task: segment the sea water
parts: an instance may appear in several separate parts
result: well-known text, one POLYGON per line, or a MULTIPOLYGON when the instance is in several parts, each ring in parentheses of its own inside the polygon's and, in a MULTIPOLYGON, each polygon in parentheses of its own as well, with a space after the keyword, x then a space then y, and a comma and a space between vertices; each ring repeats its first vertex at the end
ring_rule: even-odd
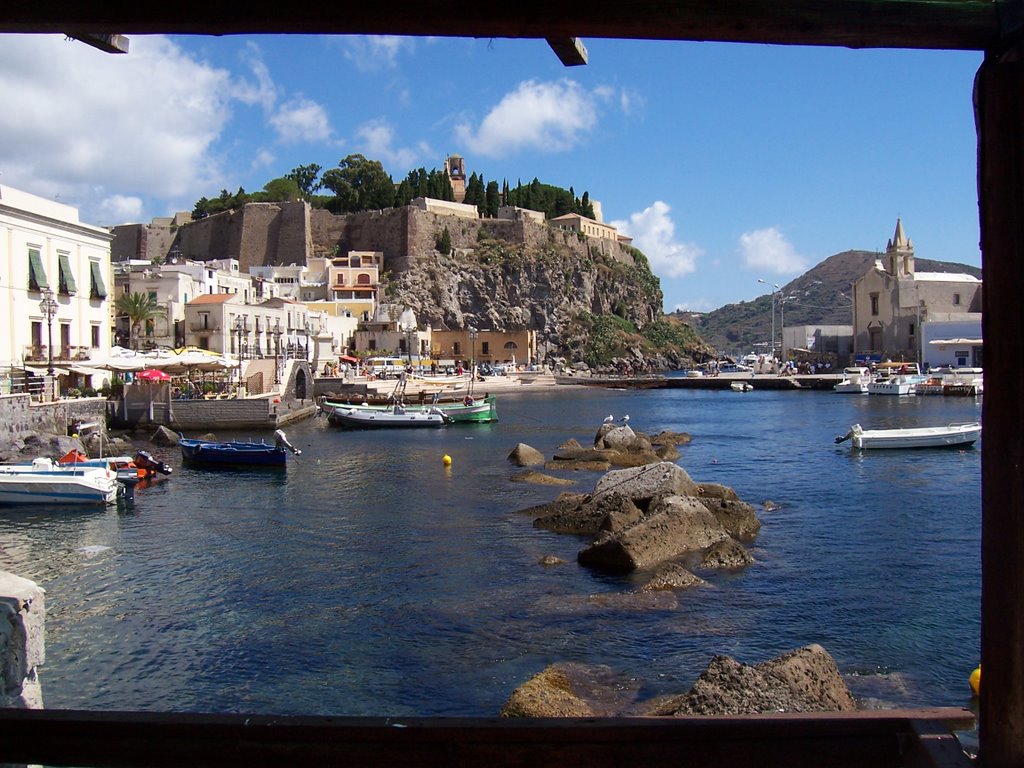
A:
POLYGON ((0 509, 0 568, 36 581, 47 590, 46 661, 40 671, 44 703, 51 708, 343 715, 493 716, 517 686, 552 662, 578 662, 627 701, 686 691, 715 654, 754 664, 809 643, 820 643, 834 656, 853 693, 869 706, 963 705, 969 700, 968 675, 978 662, 980 630, 980 444, 970 449, 858 452, 833 440, 851 427, 922 426, 980 419, 980 400, 840 395, 827 392, 609 391, 565 386, 547 393, 499 396, 500 423, 425 430, 342 431, 314 418, 288 427, 288 438, 304 453, 290 458, 287 471, 205 471, 181 466, 176 449, 154 453, 176 466, 169 480, 137 492, 134 507, 71 511, 54 508, 0 509), (574 558, 586 539, 537 530, 525 508, 552 500, 562 490, 590 492, 599 473, 561 473, 575 483, 566 489, 513 482, 507 454, 521 441, 548 455, 569 437, 588 445, 605 417, 628 416, 630 427, 652 435, 664 429, 692 434, 678 462, 695 480, 727 484, 754 507, 763 527, 749 547, 756 563, 736 572, 700 572, 708 584, 656 601, 632 595, 647 575, 610 576, 579 566, 574 558), (564 565, 539 564, 548 554, 563 559, 564 565))

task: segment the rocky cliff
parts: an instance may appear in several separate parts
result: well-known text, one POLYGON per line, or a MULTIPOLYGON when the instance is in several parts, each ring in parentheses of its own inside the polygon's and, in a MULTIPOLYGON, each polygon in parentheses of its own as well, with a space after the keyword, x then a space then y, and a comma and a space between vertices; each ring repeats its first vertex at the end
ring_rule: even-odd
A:
MULTIPOLYGON (((409 207, 340 215, 294 203, 281 204, 248 204, 243 210, 215 216, 183 227, 179 238, 185 255, 203 260, 232 256, 240 259, 243 271, 254 265, 299 263, 306 255, 324 255, 359 250, 381 251, 384 255, 383 301, 412 307, 420 321, 438 328, 535 329, 543 348, 573 357, 594 333, 594 317, 613 318, 622 325, 622 335, 643 330, 662 317, 663 295, 644 254, 621 242, 587 237, 524 218, 513 220, 458 218, 409 207), (445 230, 452 249, 445 255, 439 248, 445 230)), ((625 342, 617 346, 634 348, 633 357, 647 357, 636 344, 625 342)))

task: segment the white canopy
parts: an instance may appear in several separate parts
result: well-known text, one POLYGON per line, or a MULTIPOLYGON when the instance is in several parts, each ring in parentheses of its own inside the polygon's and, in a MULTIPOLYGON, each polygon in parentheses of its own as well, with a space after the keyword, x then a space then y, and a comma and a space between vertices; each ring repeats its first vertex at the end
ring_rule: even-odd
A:
POLYGON ((952 338, 950 339, 938 339, 929 341, 929 345, 944 346, 944 345, 967 346, 978 346, 983 345, 983 339, 961 338, 952 338))

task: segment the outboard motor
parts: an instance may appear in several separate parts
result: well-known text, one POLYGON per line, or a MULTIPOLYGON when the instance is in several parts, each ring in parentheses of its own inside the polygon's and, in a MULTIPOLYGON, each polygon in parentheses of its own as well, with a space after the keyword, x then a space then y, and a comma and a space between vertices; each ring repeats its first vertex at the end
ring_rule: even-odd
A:
POLYGON ((135 454, 134 461, 136 466, 150 472, 158 472, 165 475, 171 474, 173 470, 169 465, 156 459, 148 451, 140 450, 135 454))

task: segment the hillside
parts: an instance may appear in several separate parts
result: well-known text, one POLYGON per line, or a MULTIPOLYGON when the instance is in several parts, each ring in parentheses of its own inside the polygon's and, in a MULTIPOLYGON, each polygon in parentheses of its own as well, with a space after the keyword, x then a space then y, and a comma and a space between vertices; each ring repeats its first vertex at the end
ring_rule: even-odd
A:
MULTIPOLYGON (((850 325, 852 321, 850 294, 852 283, 864 274, 879 255, 876 251, 850 250, 833 255, 802 275, 782 286, 782 295, 788 297, 784 308, 785 326, 818 324, 831 325, 850 325)), ((772 319, 772 297, 770 293, 751 301, 729 304, 708 313, 673 313, 689 324, 703 340, 724 354, 746 353, 756 349, 755 344, 765 345, 771 335, 772 319)), ((980 268, 962 264, 916 258, 916 270, 923 272, 962 272, 981 278, 980 268)), ((780 314, 777 306, 775 319, 777 339, 779 334, 780 314)))

